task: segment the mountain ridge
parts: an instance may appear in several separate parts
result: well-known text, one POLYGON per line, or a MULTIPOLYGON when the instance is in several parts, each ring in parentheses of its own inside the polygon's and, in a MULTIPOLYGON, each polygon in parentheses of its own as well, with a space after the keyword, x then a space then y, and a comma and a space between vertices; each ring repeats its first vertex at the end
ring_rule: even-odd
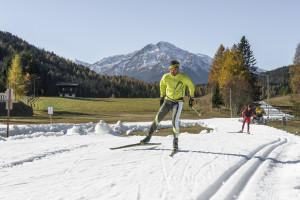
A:
POLYGON ((209 56, 202 54, 195 54, 181 49, 170 43, 161 41, 156 44, 149 44, 145 46, 141 49, 127 54, 111 56, 106 58, 104 58, 89 66, 90 69, 95 71, 100 74, 104 75, 105 74, 112 76, 112 75, 127 76, 148 82, 159 82, 161 78, 165 73, 169 72, 169 62, 175 59, 180 62, 180 71, 186 74, 191 78, 195 85, 209 82, 207 81, 210 67, 212 60, 209 56))

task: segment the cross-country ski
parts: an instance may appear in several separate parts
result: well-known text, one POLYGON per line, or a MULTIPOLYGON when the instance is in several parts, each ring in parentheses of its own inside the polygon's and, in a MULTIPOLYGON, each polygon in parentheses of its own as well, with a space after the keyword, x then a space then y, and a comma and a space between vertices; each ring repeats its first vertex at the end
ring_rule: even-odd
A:
POLYGON ((135 144, 130 144, 122 146, 114 147, 109 148, 112 150, 126 148, 134 147, 141 146, 157 145, 159 145, 162 143, 147 143, 143 144, 139 143, 133 143, 135 144))

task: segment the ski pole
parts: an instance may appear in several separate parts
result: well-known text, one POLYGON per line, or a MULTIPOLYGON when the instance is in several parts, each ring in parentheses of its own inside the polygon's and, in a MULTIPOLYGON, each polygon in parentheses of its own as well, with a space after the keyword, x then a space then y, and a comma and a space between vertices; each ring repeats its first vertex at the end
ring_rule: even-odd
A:
POLYGON ((194 110, 198 115, 199 116, 201 116, 201 114, 193 107, 192 107, 194 110))

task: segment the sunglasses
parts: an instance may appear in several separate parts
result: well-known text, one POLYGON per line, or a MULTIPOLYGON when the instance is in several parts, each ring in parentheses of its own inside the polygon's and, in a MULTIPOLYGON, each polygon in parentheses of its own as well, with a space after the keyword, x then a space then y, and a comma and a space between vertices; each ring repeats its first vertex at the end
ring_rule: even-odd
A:
POLYGON ((179 69, 177 68, 170 68, 170 71, 177 71, 179 69))

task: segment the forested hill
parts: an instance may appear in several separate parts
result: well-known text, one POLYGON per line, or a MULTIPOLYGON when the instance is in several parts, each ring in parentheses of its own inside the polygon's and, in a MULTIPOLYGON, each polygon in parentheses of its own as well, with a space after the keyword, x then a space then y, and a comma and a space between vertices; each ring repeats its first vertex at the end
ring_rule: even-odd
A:
POLYGON ((40 49, 15 36, 10 33, 0 31, 0 92, 3 92, 6 88, 8 73, 15 55, 20 54, 22 71, 24 77, 26 74, 26 81, 31 83, 28 94, 32 94, 34 80, 36 80, 36 90, 38 94, 49 96, 58 96, 58 91, 56 85, 57 82, 76 82, 81 84, 76 95, 82 97, 109 97, 113 96, 118 97, 159 97, 159 87, 158 83, 153 83, 151 84, 131 78, 123 76, 114 76, 110 77, 105 75, 100 75, 86 67, 76 64, 69 60, 58 56, 52 52, 45 51, 44 49, 40 49), (42 77, 38 79, 37 77, 42 77))
POLYGON ((289 67, 291 66, 284 66, 273 70, 262 73, 263 74, 269 75, 270 79, 270 84, 273 85, 285 84, 287 85, 289 81, 290 76, 289 73, 289 67))
MULTIPOLYGON (((289 85, 290 77, 289 70, 290 66, 285 66, 273 70, 262 73, 262 74, 267 75, 269 75, 270 93, 270 94, 272 97, 278 95, 285 95, 291 93, 291 90, 289 85)), ((264 77, 259 76, 259 79, 261 83, 265 83, 263 85, 263 87, 267 87, 266 82, 266 78, 264 77)))

